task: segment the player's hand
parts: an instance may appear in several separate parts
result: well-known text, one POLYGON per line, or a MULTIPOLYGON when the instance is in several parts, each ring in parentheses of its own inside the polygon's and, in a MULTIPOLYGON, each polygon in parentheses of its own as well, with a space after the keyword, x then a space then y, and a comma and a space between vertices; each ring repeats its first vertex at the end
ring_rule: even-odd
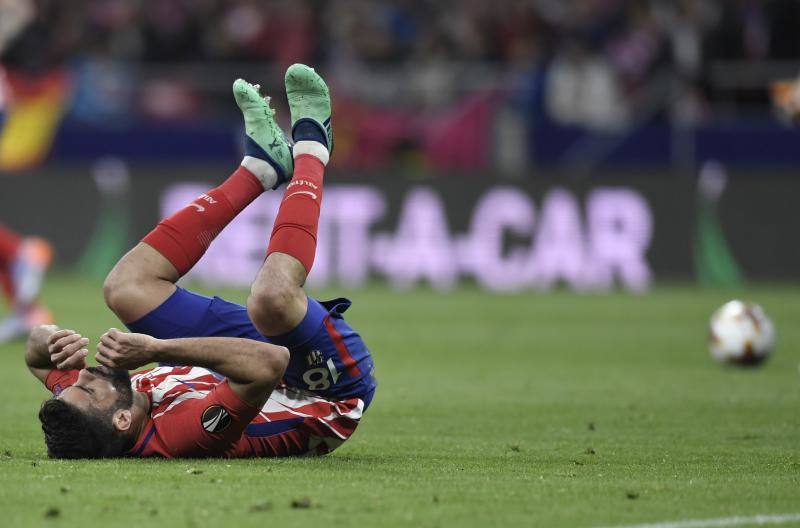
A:
POLYGON ((47 345, 51 363, 59 370, 81 369, 86 366, 85 359, 88 354, 88 348, 89 340, 81 335, 72 330, 63 329, 55 332, 50 335, 47 340, 47 345))
POLYGON ((121 368, 132 370, 154 361, 155 347, 158 340, 150 336, 143 334, 122 332, 116 328, 112 328, 101 336, 97 349, 96 360, 102 365, 112 368, 121 368))

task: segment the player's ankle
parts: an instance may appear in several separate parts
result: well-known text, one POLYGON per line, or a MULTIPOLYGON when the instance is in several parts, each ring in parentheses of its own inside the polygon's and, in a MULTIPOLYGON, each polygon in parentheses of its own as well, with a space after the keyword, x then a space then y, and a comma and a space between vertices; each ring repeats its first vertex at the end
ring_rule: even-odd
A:
POLYGON ((296 160, 300 155, 309 155, 313 156, 321 161, 323 165, 327 166, 330 156, 328 149, 323 143, 312 140, 301 140, 296 143, 293 148, 293 156, 296 160))

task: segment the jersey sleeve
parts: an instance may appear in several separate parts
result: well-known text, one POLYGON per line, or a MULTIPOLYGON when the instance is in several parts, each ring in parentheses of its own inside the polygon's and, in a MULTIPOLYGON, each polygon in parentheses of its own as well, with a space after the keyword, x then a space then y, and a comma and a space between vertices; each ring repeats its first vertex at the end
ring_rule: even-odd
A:
POLYGON ((66 388, 72 385, 78 380, 79 370, 65 370, 51 369, 45 380, 46 387, 56 396, 57 396, 66 388))
POLYGON ((188 399, 166 412, 162 416, 154 418, 156 430, 165 448, 174 457, 221 457, 239 440, 245 429, 261 410, 242 400, 230 387, 226 379, 201 399, 188 399))

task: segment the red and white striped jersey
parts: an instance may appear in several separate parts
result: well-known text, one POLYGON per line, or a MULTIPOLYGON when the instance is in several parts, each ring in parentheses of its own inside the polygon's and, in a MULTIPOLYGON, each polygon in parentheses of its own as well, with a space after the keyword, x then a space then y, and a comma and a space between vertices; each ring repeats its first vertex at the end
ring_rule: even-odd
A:
MULTIPOLYGON (((355 431, 364 410, 364 402, 359 398, 332 400, 322 398, 310 392, 279 384, 262 408, 253 407, 233 392, 225 378, 205 368, 186 366, 160 367, 132 374, 133 389, 147 395, 150 402, 150 415, 141 435, 130 452, 130 456, 195 457, 270 457, 324 454, 336 448, 355 431)), ((46 386, 56 394, 76 381, 78 371, 54 371, 47 378, 46 386)))

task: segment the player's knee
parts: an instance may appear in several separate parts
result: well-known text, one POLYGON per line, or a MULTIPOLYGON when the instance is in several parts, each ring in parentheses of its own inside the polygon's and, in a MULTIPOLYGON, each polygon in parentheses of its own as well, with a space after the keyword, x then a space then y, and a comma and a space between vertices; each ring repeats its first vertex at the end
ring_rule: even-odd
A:
POLYGON ((119 318, 126 322, 130 322, 141 316, 141 308, 150 303, 148 297, 152 297, 147 281, 135 269, 123 263, 119 263, 108 275, 103 283, 103 293, 106 304, 119 318))
POLYGON ((116 267, 107 275, 103 285, 103 293, 106 304, 110 309, 116 313, 125 303, 130 301, 129 297, 133 289, 130 278, 128 277, 116 267))
POLYGON ((298 288, 292 285, 284 284, 279 281, 275 281, 269 284, 260 286, 254 286, 247 301, 248 314, 251 320, 261 332, 271 336, 281 332, 293 319, 294 308, 297 303, 298 288))
POLYGON ((113 312, 115 303, 118 302, 118 293, 120 292, 122 284, 119 277, 115 274, 116 268, 114 268, 105 278, 102 289, 105 303, 113 312))

